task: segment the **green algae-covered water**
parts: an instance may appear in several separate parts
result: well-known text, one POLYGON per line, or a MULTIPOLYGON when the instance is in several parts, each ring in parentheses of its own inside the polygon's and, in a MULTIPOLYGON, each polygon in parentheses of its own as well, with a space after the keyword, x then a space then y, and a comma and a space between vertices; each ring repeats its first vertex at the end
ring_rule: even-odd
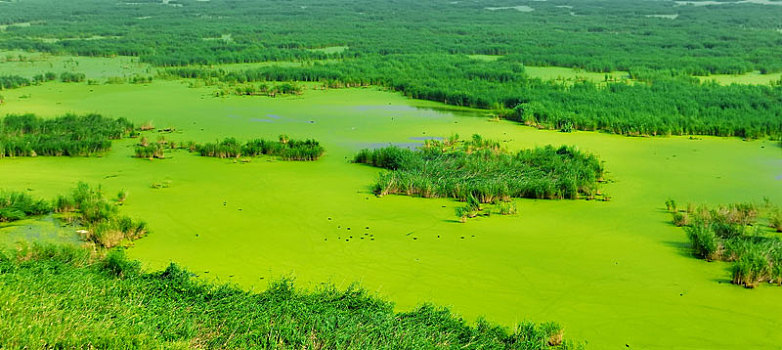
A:
POLYGON ((20 158, 0 160, 1 188, 30 190, 33 195, 48 198, 71 189, 78 180, 102 185, 110 192, 126 189, 129 195, 122 212, 146 220, 153 231, 128 251, 148 269, 160 269, 173 260, 206 279, 235 283, 250 289, 264 289, 269 281, 292 276, 302 288, 330 282, 343 287, 354 282, 395 302, 402 311, 427 301, 452 307, 454 311, 472 320, 479 316, 508 325, 527 320, 561 322, 570 338, 588 341, 589 348, 704 349, 773 348, 782 342, 782 288, 767 285, 750 291, 730 284, 727 264, 707 262, 690 257, 684 231, 671 225, 663 204, 667 198, 711 204, 768 199, 782 203, 782 148, 770 141, 745 142, 735 138, 687 137, 634 138, 589 132, 560 133, 489 120, 479 111, 461 110, 434 103, 412 100, 379 89, 307 90, 303 96, 282 98, 246 97, 213 98, 211 88, 188 88, 182 81, 158 81, 148 85, 99 85, 52 83, 5 92, 0 114, 33 112, 43 116, 92 112, 175 128, 169 139, 205 141, 231 136, 243 139, 286 134, 294 138, 317 138, 326 148, 326 155, 318 162, 284 162, 262 157, 247 163, 201 157, 183 152, 171 152, 168 159, 151 161, 131 158, 133 140, 115 142, 112 151, 100 158, 20 158), (476 219, 464 224, 455 221, 455 201, 392 196, 377 198, 368 189, 379 170, 347 162, 358 149, 391 143, 409 145, 428 137, 447 137, 456 132, 466 138, 474 133, 502 141, 511 149, 550 144, 570 144, 599 155, 604 160, 610 182, 602 189, 612 197, 610 202, 518 200, 519 215, 476 219))

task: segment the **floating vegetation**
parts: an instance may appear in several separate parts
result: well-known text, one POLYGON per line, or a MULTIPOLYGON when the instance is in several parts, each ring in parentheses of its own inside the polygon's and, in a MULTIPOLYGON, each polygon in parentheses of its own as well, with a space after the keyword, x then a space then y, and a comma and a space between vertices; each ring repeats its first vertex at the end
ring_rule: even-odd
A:
MULTIPOLYGON (((498 142, 484 139, 474 134, 471 140, 462 141, 455 136, 443 141, 429 139, 416 151, 393 146, 372 150, 364 149, 355 156, 354 162, 391 170, 381 173, 372 190, 378 195, 399 194, 429 198, 454 198, 465 202, 486 203, 506 202, 514 198, 560 199, 595 198, 598 194, 598 183, 603 177, 603 168, 596 156, 581 152, 572 147, 564 146, 557 148, 551 146, 541 147, 511 153, 500 146, 498 142)), ((473 204, 463 210, 468 217, 480 209, 473 204)))

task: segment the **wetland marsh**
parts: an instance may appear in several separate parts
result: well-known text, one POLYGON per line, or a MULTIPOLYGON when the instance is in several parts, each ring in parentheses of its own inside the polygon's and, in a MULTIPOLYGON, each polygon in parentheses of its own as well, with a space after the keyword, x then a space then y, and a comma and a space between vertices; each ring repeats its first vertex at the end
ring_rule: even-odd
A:
POLYGON ((565 4, 560 1, 414 2, 164 0, 118 3, 90 1, 0 0, 0 257, 0 348, 284 348, 700 349, 777 348, 782 342, 779 235, 782 197, 782 75, 777 1, 699 2, 608 0, 565 4))
POLYGON ((189 88, 179 81, 158 81, 147 86, 50 83, 6 92, 5 113, 34 112, 42 116, 95 112, 178 129, 168 138, 209 142, 228 136, 274 138, 280 133, 319 140, 327 151, 319 161, 299 163, 262 158, 246 163, 200 157, 183 151, 173 153, 167 160, 134 160, 131 140, 114 141, 113 149, 100 158, 3 158, 3 187, 28 189, 45 198, 65 191, 79 181, 102 184, 109 192, 128 191, 124 213, 145 219, 153 231, 127 251, 130 257, 141 260, 145 269, 157 270, 173 261, 188 267, 201 278, 235 283, 259 291, 280 277, 293 276, 299 285, 311 288, 327 281, 342 287, 356 281, 406 310, 426 301, 438 301, 470 319, 483 315, 504 324, 555 319, 565 326, 569 335, 600 348, 631 344, 647 348, 696 347, 706 336, 727 348, 749 344, 760 347, 774 343, 778 322, 769 316, 782 297, 773 287, 750 292, 732 286, 726 274, 727 264, 702 262, 688 256, 686 237, 670 223, 662 203, 674 192, 681 202, 720 203, 734 200, 755 201, 767 197, 780 202, 782 166, 779 146, 771 141, 707 137, 636 138, 590 132, 565 133, 541 130, 505 121, 493 122, 480 111, 452 108, 429 102, 412 100, 374 88, 308 90, 301 96, 278 98, 212 97, 209 88, 189 88), (584 201, 517 200, 518 214, 459 223, 452 216, 458 201, 395 196, 375 197, 370 186, 380 170, 348 162, 366 144, 422 143, 415 138, 477 133, 498 140, 510 149, 566 144, 601 156, 610 182, 601 186, 612 201, 584 201), (754 343, 735 342, 738 334, 757 334, 754 343), (593 332, 596 323, 611 332, 593 332), (168 182, 167 188, 152 188, 158 182, 168 182), (257 123, 252 118, 267 118, 273 122, 257 123))

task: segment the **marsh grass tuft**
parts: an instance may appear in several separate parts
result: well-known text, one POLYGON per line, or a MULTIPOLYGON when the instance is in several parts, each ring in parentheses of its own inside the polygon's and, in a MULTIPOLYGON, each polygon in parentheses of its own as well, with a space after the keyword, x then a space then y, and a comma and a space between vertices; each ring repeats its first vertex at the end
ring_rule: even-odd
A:
POLYGON ((765 213, 768 218, 769 226, 773 228, 780 209, 769 204, 762 208, 750 203, 739 203, 711 208, 704 206, 689 205, 686 213, 672 212, 674 224, 684 227, 694 255, 700 259, 731 262, 732 283, 755 289, 761 282, 770 282, 782 285, 782 238, 759 225, 758 221, 765 213))
POLYGON ((139 221, 135 221, 128 217, 119 214, 119 207, 126 199, 128 194, 124 191, 120 191, 112 202, 106 199, 100 186, 92 187, 80 181, 70 195, 61 195, 51 202, 35 199, 25 193, 15 192, 0 192, 0 222, 16 221, 31 217, 57 213, 63 219, 86 229, 80 230, 82 239, 97 248, 106 249, 125 244, 142 237, 147 233, 146 223, 139 221))
MULTIPOLYGON (((416 151, 393 146, 371 150, 365 149, 356 154, 352 161, 390 170, 380 174, 372 190, 378 195, 398 194, 431 198, 454 198, 464 202, 474 198, 480 203, 506 202, 514 198, 563 199, 594 198, 597 194, 597 186, 604 173, 599 160, 593 155, 581 152, 572 147, 563 146, 558 148, 548 146, 511 153, 500 146, 498 142, 484 139, 475 134, 470 140, 459 141, 457 136, 443 141, 429 140, 416 151)), ((466 213, 475 208, 467 208, 466 213)))
POLYGON ((209 157, 226 158, 253 157, 264 155, 277 156, 280 160, 301 161, 316 161, 324 152, 324 148, 320 145, 318 141, 310 139, 304 140, 299 140, 291 139, 285 135, 281 135, 277 141, 262 139, 255 139, 242 143, 235 138, 227 138, 221 141, 214 143, 209 143, 201 145, 197 144, 188 144, 185 148, 193 150, 197 152, 202 156, 209 157))
POLYGON ((23 115, 8 115, 0 120, 0 158, 7 157, 62 156, 88 156, 100 154, 110 149, 112 140, 130 136, 133 132, 133 124, 124 118, 113 119, 94 114, 79 116, 71 114, 52 119, 44 119, 31 114, 23 115))

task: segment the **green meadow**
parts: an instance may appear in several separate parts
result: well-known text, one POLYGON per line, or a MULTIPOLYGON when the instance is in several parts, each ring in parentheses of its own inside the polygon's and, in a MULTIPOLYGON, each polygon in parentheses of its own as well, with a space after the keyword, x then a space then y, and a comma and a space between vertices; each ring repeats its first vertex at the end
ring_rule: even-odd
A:
MULTIPOLYGON (((215 142, 226 137, 275 139, 282 133, 296 139, 316 138, 327 151, 317 162, 287 162, 264 156, 245 161, 200 157, 182 150, 170 151, 163 160, 133 159, 135 140, 114 141, 112 150, 97 158, 8 158, 0 160, 1 186, 48 199, 72 189, 78 181, 102 185, 109 194, 124 190, 128 195, 121 212, 146 220, 151 233, 126 251, 148 271, 164 269, 172 261, 186 267, 202 280, 232 283, 249 290, 262 291, 279 278, 292 277, 300 287, 314 289, 326 282, 343 288, 356 281, 373 293, 396 303, 397 310, 411 310, 425 301, 445 305, 471 321, 480 316, 507 326, 526 321, 558 321, 570 337, 596 349, 636 348, 653 349, 731 348, 772 348, 781 343, 782 293, 769 285, 749 291, 730 284, 728 264, 694 259, 683 231, 672 225, 664 205, 666 199, 707 204, 763 200, 782 201, 782 152, 777 141, 710 137, 632 137, 592 132, 561 133, 488 118, 487 112, 410 99, 377 87, 321 90, 308 85, 302 95, 281 97, 239 96, 214 97, 215 86, 190 87, 187 81, 157 79, 148 84, 50 83, 4 91, 0 114, 31 113, 50 118, 67 113, 97 113, 174 130, 164 136, 175 141, 215 142), (371 187, 381 170, 350 162, 358 150, 393 145, 412 147, 429 138, 459 135, 465 138, 477 133, 512 150, 549 145, 572 145, 601 157, 608 181, 600 186, 611 201, 516 199, 517 214, 459 222, 453 210, 464 204, 453 200, 393 196, 375 197, 371 187)), ((126 58, 68 58, 55 56, 27 62, 0 62, 0 73, 28 76, 49 70, 63 72, 74 62, 91 79, 150 73, 149 69, 126 58)), ((70 241, 76 239, 48 219, 0 226, 0 243, 31 239, 70 241)), ((545 77, 567 76, 571 69, 539 70, 545 77)), ((156 140, 159 132, 147 131, 141 134, 156 140)), ((600 81, 606 74, 590 72, 600 81)))

